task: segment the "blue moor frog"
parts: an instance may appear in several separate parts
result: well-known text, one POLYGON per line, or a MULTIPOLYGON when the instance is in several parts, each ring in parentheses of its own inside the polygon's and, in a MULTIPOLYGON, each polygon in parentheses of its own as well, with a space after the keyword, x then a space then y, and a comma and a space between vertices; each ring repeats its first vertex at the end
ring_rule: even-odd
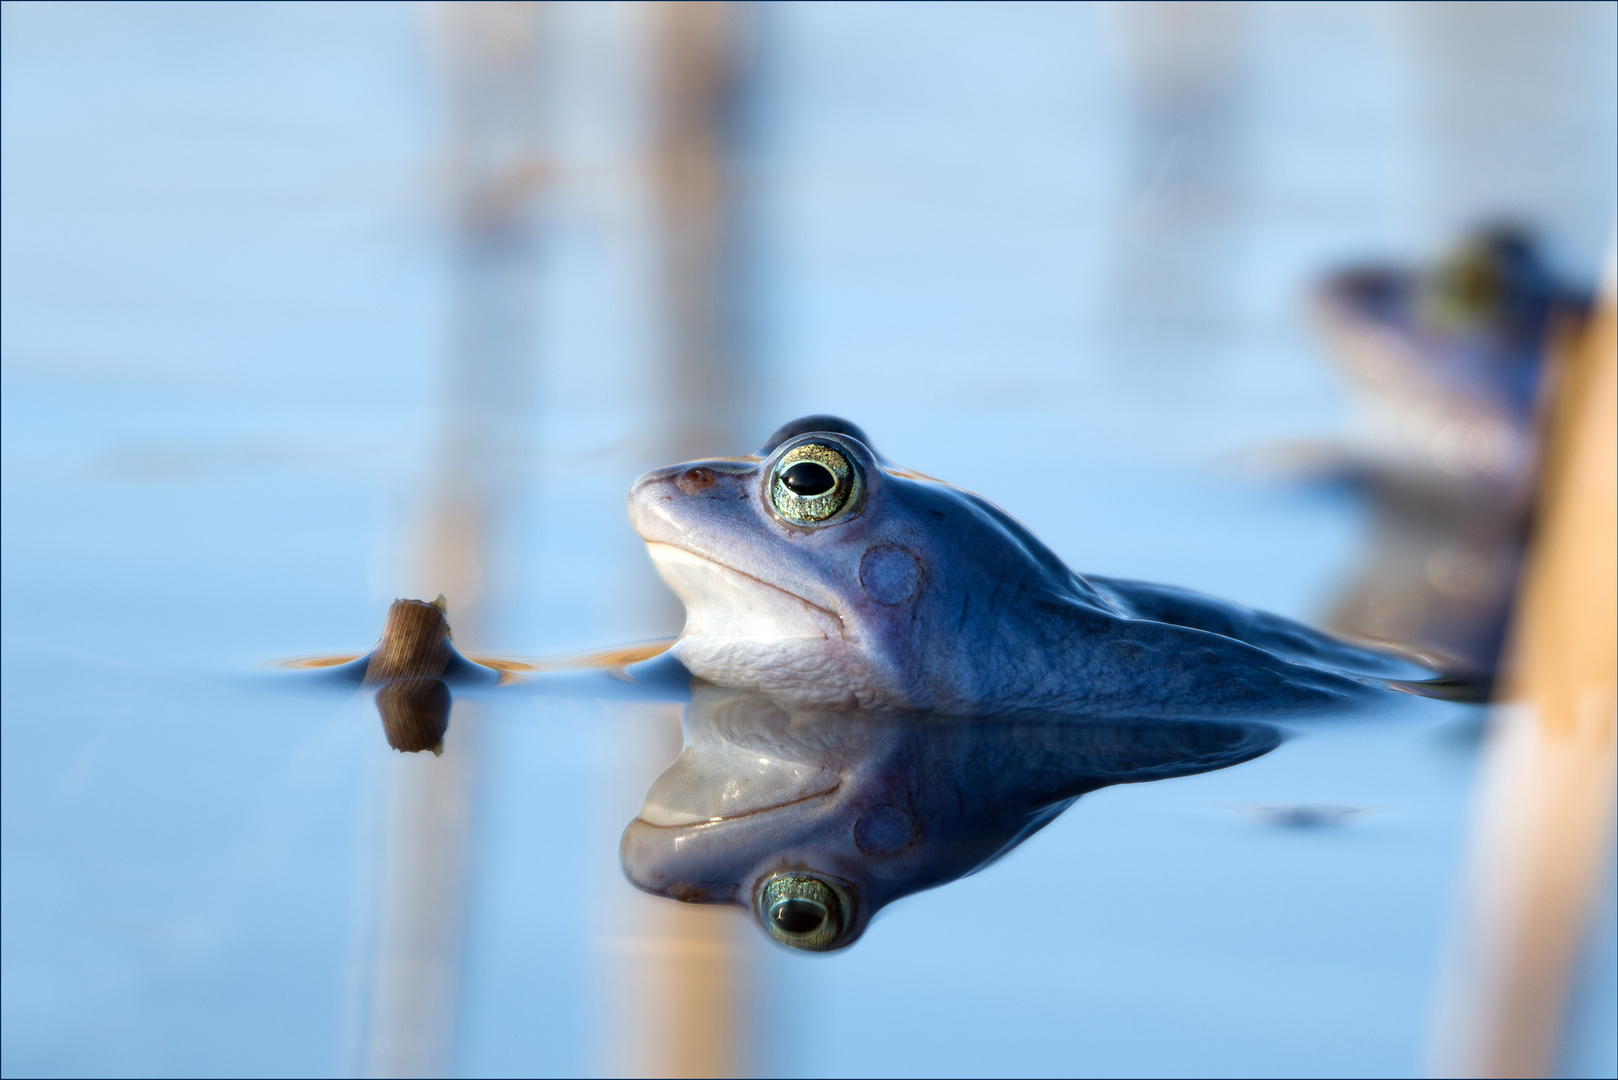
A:
POLYGON ((1087 712, 1137 716, 1294 714, 1363 701, 1399 679, 1433 675, 1400 658, 1346 644, 1294 622, 1176 588, 1076 574, 1014 518, 975 494, 885 461, 858 427, 833 416, 809 416, 782 426, 755 455, 686 463, 654 471, 635 481, 629 496, 629 514, 662 576, 688 608, 687 624, 670 653, 696 676, 722 686, 765 693, 797 705, 972 715, 1087 712))

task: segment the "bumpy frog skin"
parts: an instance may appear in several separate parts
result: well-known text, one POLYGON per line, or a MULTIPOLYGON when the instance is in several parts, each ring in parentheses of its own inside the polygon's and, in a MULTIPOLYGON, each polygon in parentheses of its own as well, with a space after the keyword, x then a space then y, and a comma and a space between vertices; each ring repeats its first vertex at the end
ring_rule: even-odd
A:
POLYGON ((755 455, 680 464, 645 474, 630 489, 629 514, 661 574, 687 607, 688 621, 672 652, 694 675, 725 687, 763 692, 793 704, 970 715, 1103 711, 1134 716, 1316 711, 1381 693, 1382 679, 1430 676, 1409 663, 1351 646, 1287 620, 1170 587, 1077 575, 1023 526, 980 496, 883 461, 857 426, 833 417, 812 415, 784 426, 755 455), (782 489, 785 466, 805 460, 849 465, 837 482, 846 502, 819 519, 782 489))

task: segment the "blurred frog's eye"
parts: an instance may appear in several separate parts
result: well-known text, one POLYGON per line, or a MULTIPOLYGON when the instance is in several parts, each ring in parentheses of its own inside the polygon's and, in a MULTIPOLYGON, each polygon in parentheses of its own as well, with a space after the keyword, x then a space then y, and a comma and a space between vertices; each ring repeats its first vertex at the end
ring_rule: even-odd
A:
POLYGON ((851 502, 856 492, 858 473, 842 452, 826 444, 810 442, 798 445, 784 453, 775 465, 770 482, 770 499, 780 517, 798 524, 816 524, 831 518, 851 502))
POLYGON ((787 872, 772 877, 761 890, 758 913, 766 931, 776 940, 792 948, 821 952, 834 946, 846 925, 847 906, 839 890, 814 875, 798 872, 787 872))

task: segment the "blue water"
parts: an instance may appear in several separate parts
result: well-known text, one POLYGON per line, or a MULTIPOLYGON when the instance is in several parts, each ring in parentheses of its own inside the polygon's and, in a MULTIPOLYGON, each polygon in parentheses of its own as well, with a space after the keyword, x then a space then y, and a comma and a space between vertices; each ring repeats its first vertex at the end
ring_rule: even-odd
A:
MULTIPOLYGON (((354 1067, 353 987, 362 972, 381 765, 375 717, 259 667, 276 656, 367 649, 400 585, 431 457, 452 285, 437 79, 417 8, 408 5, 6 6, 3 63, 3 437, 2 1069, 7 1075, 329 1073, 354 1067)), ((1546 31, 1569 76, 1537 107, 1550 130, 1602 131, 1583 173, 1554 190, 1459 190, 1423 154, 1419 31, 1358 5, 1248 8, 1228 175, 1173 181, 1235 202, 1192 222, 1203 257, 1162 250, 1164 147, 1132 129, 1121 5, 781 5, 757 14, 740 163, 748 311, 742 333, 749 448, 783 419, 818 410, 851 416, 890 458, 981 492, 1018 516, 1078 570, 1176 582, 1308 620, 1321 613, 1361 539, 1352 503, 1270 487, 1231 464, 1232 453, 1279 438, 1330 435, 1349 415, 1345 395, 1299 308, 1311 275, 1349 256, 1425 254, 1472 215, 1511 208, 1545 224, 1571 273, 1591 270, 1611 213, 1612 134, 1604 128, 1611 34, 1546 31), (1197 301, 1136 312, 1117 284, 1141 265, 1197 301)), ((1382 718, 1313 727, 1269 756, 1221 773, 1097 792, 989 871, 897 904, 846 954, 806 959, 745 936, 756 1001, 752 1067, 764 1074, 1403 1075, 1418 1069, 1466 828, 1475 747, 1468 708, 1409 699, 1382 718), (1267 829, 1246 806, 1342 804, 1367 811, 1342 830, 1267 829)), ((644 33, 631 6, 557 5, 551 150, 562 166, 540 209, 539 394, 529 486, 513 495, 506 570, 482 637, 497 652, 542 654, 652 637, 679 625, 622 513, 628 482, 655 464, 657 310, 633 84, 644 33)), ((637 706, 518 697, 484 706, 454 1070, 466 1074, 576 1074, 608 1067, 610 957, 635 900, 617 868, 617 835, 668 758, 668 720, 637 706)))

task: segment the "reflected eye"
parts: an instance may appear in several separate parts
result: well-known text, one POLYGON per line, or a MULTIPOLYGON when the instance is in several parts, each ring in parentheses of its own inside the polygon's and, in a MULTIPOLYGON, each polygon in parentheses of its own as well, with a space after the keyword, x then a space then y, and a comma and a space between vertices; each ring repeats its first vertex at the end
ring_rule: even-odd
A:
POLYGON ((776 940, 792 948, 816 951, 832 948, 846 924, 845 905, 838 890, 816 876, 805 873, 782 873, 770 879, 760 894, 759 915, 767 932, 776 940))
POLYGON ((815 524, 830 518, 851 502, 858 480, 858 473, 842 452, 826 444, 804 443, 786 452, 777 463, 772 476, 770 493, 771 501, 780 516, 797 524, 815 524))

